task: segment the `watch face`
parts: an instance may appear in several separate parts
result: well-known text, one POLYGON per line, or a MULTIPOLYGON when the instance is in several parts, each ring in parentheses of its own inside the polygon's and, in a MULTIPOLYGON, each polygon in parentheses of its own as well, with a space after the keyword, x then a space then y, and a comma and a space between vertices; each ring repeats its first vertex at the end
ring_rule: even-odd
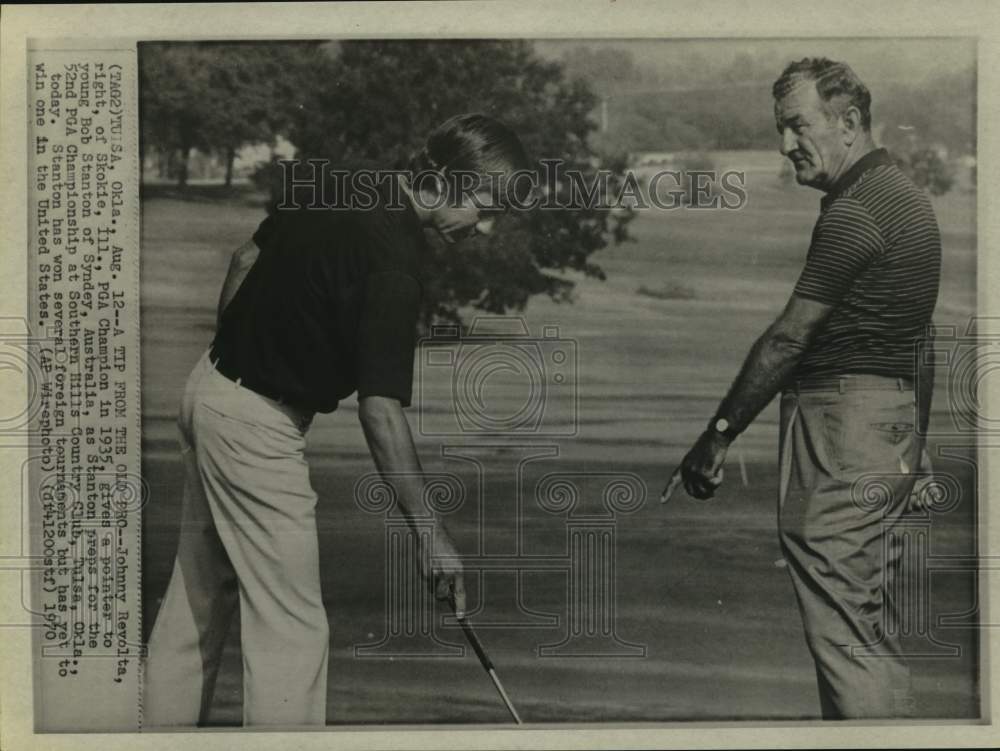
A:
POLYGON ((729 428, 729 422, 725 418, 721 418, 715 422, 715 430, 720 433, 725 433, 729 428))

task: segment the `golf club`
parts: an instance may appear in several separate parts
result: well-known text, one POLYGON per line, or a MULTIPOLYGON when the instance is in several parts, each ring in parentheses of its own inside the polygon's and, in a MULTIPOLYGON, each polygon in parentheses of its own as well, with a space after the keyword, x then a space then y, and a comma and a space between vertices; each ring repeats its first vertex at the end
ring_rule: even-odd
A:
MULTIPOLYGON (((504 703, 507 709, 517 724, 523 724, 518 712, 513 705, 497 675, 495 668, 474 631, 464 615, 459 616, 456 611, 456 617, 467 639, 477 656, 482 666, 486 670, 504 703)), ((449 601, 454 612, 455 602, 452 596, 449 601)))

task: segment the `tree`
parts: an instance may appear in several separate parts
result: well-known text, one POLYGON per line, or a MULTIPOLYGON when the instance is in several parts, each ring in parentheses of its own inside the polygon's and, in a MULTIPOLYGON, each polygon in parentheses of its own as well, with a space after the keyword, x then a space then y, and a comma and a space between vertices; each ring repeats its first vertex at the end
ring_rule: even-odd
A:
POLYGON ((915 141, 925 145, 944 146, 953 154, 974 153, 976 134, 976 72, 970 69, 951 72, 912 83, 897 83, 886 87, 884 94, 873 101, 873 121, 883 126, 883 144, 891 150, 911 149, 915 141))
POLYGON ((144 155, 146 146, 153 146, 165 153, 179 154, 178 183, 183 187, 187 181, 187 160, 192 148, 209 148, 206 127, 212 116, 209 98, 209 69, 204 51, 195 45, 177 45, 151 44, 142 46, 140 58, 140 120, 143 127, 141 137, 144 155))
POLYGON ((567 79, 572 80, 578 79, 587 83, 598 97, 609 97, 631 87, 648 83, 650 72, 636 66, 632 53, 626 49, 611 49, 604 47, 593 48, 587 46, 573 47, 564 54, 561 61, 567 79))
MULTIPOLYGON (((514 41, 348 41, 328 49, 324 63, 313 65, 310 104, 296 111, 290 139, 299 148, 299 156, 327 158, 340 165, 378 164, 384 167, 403 167, 432 128, 457 113, 477 111, 497 117, 517 132, 535 159, 561 159, 563 173, 548 189, 565 196, 569 189, 568 170, 578 170, 586 182, 593 179, 600 163, 587 139, 596 126, 589 116, 598 100, 584 82, 567 80, 560 65, 537 58, 529 42, 514 41)), ((630 213, 576 203, 571 208, 514 213, 501 221, 493 235, 473 241, 458 255, 434 241, 425 287, 423 321, 460 320, 460 308, 467 306, 494 313, 523 309, 531 295, 544 294, 557 301, 572 300, 573 283, 554 272, 572 270, 603 279, 604 273, 589 257, 612 241, 624 241, 630 213)), ((612 195, 620 183, 624 164, 617 164, 609 184, 612 195)))
POLYGON ((955 168, 943 158, 936 149, 925 146, 916 145, 913 147, 894 150, 891 153, 897 165, 918 186, 927 190, 934 195, 942 195, 951 189, 955 181, 955 168))
POLYGON ((233 158, 240 147, 249 143, 273 143, 277 136, 286 134, 291 126, 294 112, 304 106, 310 94, 307 84, 312 64, 322 58, 317 42, 290 42, 286 43, 245 43, 218 45, 214 47, 218 62, 212 77, 213 91, 225 105, 211 123, 212 132, 209 138, 224 154, 226 161, 226 186, 231 184, 233 158))
POLYGON ((221 152, 226 164, 225 185, 231 185, 233 161, 238 149, 248 143, 269 142, 287 130, 294 111, 309 94, 304 84, 310 64, 319 53, 317 42, 236 43, 143 44, 140 62, 143 141, 165 151, 178 154, 178 179, 181 186, 186 183, 188 157, 192 149, 221 152))
POLYGON ((873 119, 878 123, 881 140, 902 170, 917 184, 936 196, 946 193, 954 184, 958 167, 957 157, 975 153, 975 71, 960 70, 921 82, 890 87, 884 101, 873 104, 873 119))

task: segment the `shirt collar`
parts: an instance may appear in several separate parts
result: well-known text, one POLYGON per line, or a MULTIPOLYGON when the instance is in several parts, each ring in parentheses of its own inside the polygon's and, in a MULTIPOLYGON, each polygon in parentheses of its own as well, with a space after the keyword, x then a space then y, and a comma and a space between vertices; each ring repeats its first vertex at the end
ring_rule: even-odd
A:
POLYGON ((859 180, 863 173, 878 166, 892 164, 894 163, 885 148, 877 148, 867 153, 856 161, 836 182, 823 198, 821 202, 824 208, 859 180))

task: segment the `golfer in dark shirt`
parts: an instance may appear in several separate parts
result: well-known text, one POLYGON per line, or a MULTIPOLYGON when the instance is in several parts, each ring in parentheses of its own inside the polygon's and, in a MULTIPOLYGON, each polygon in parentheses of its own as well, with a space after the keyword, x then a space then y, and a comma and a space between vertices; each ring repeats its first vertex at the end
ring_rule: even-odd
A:
MULTIPOLYGON (((244 687, 244 725, 312 725, 325 723, 329 625, 321 594, 314 493, 304 456, 305 435, 315 412, 334 412, 339 401, 357 392, 360 421, 377 468, 394 487, 401 511, 412 518, 421 508, 423 475, 403 408, 410 405, 416 328, 420 306, 425 226, 436 230, 447 243, 492 229, 493 213, 510 203, 503 177, 531 168, 518 138, 500 122, 481 115, 461 115, 435 128, 408 173, 377 181, 377 191, 344 188, 327 208, 312 206, 277 211, 264 221, 250 242, 236 252, 221 294, 217 336, 189 378, 178 419, 187 475, 180 537, 174 570, 149 643, 144 696, 144 725, 192 725, 205 720, 220 662, 223 641, 236 605, 240 607, 244 687), (477 193, 463 177, 491 175, 477 193)), ((462 570, 450 533, 436 520, 429 549, 419 551, 419 560, 439 599, 452 598, 459 612, 466 606, 462 570)))
POLYGON ((917 472, 925 463, 924 441, 931 402, 932 371, 914 372, 938 293, 941 258, 940 236, 930 201, 871 140, 868 90, 847 65, 824 59, 806 59, 788 66, 774 86, 775 115, 784 153, 794 164, 797 182, 825 191, 803 272, 783 313, 753 346, 736 381, 678 471, 689 495, 709 498, 720 483, 728 445, 781 390, 779 519, 780 539, 801 612, 807 642, 815 661, 823 717, 829 718, 894 717, 912 714, 914 707, 891 594, 900 556, 891 533, 910 502, 917 472))

